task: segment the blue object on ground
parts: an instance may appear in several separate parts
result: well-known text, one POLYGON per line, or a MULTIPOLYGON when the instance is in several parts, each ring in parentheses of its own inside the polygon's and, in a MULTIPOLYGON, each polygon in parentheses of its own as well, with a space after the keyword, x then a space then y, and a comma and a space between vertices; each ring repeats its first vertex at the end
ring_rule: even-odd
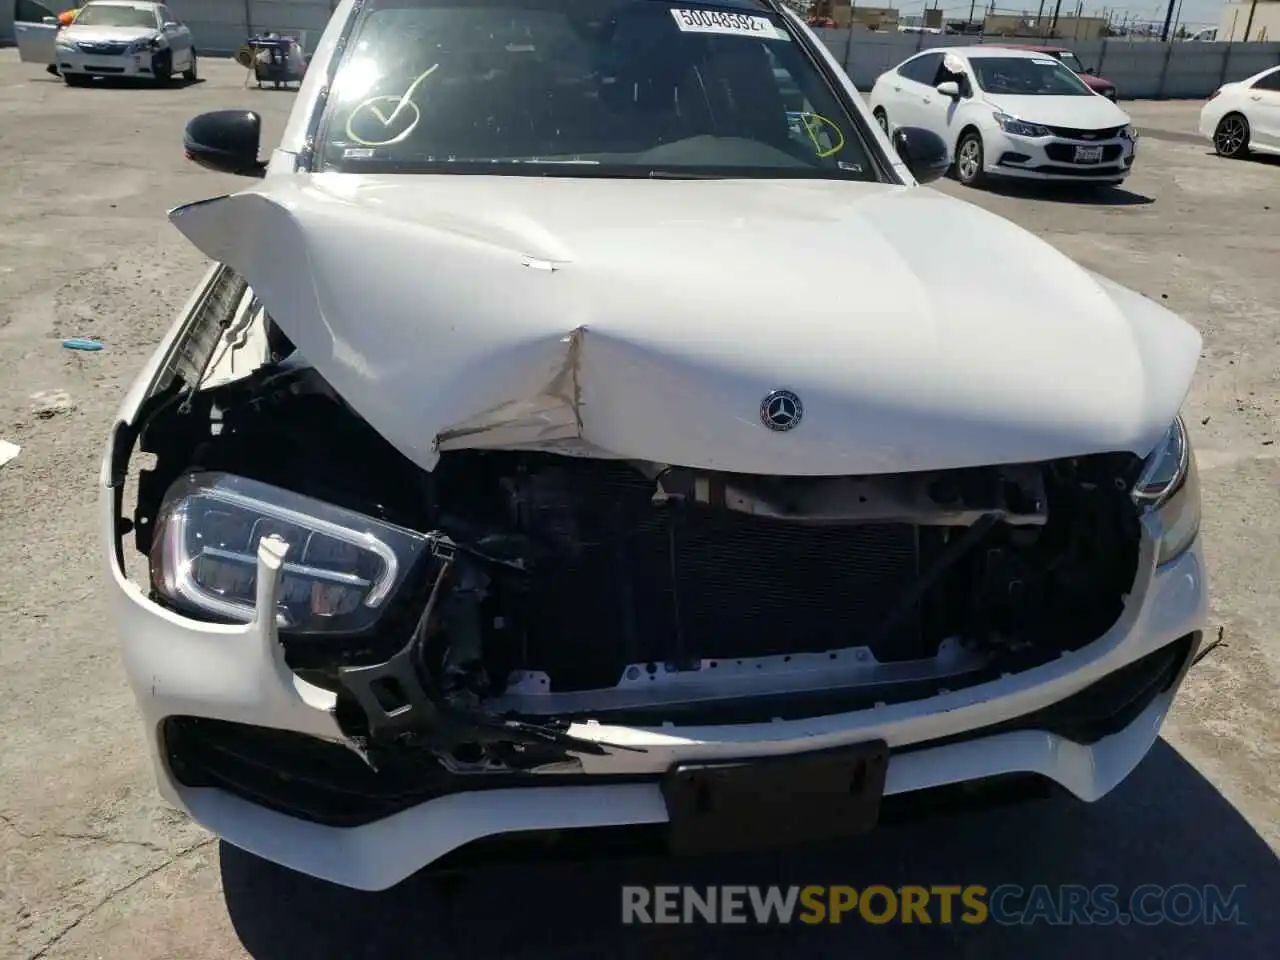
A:
POLYGON ((62 344, 64 348, 85 351, 97 351, 103 349, 103 344, 95 340, 79 338, 64 339, 62 344))

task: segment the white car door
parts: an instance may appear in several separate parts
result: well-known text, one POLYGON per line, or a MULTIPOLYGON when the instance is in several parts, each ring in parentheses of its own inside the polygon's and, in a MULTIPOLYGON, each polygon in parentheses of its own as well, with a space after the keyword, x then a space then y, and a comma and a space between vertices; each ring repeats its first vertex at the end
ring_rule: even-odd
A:
POLYGON ((948 145, 949 150, 954 150, 961 127, 960 120, 961 106, 973 97, 974 85, 966 59, 956 54, 947 52, 938 61, 937 69, 923 98, 920 125, 938 134, 948 145), (937 86, 945 82, 955 83, 960 93, 957 99, 938 92, 937 86))
POLYGON ((1245 93, 1245 112, 1250 125, 1251 143, 1259 147, 1280 148, 1280 68, 1276 68, 1255 81, 1245 93))
POLYGON ((930 51, 912 58, 899 65, 885 80, 888 86, 888 98, 883 106, 892 128, 911 126, 926 126, 925 101, 936 94, 930 84, 942 61, 942 52, 930 51))
POLYGON ((35 0, 14 0, 14 22, 15 38, 21 62, 49 65, 56 62, 55 38, 58 28, 57 18, 51 10, 35 0))
POLYGON ((187 64, 189 58, 191 46, 190 32, 176 17, 168 6, 160 5, 157 9, 162 31, 172 52, 174 65, 179 67, 187 64))

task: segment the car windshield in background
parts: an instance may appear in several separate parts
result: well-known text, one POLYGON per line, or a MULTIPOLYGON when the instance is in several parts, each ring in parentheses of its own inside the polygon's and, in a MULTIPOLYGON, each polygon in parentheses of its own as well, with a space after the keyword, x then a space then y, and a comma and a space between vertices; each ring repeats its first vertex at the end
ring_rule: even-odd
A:
POLYGON ((1085 69, 1082 63, 1074 53, 1070 52, 1061 52, 1056 54, 1056 57, 1067 67, 1078 74, 1083 73, 1085 69))
POLYGON ((867 147, 826 79, 776 17, 751 0, 727 0, 716 8, 656 0, 369 0, 356 22, 335 78, 321 134, 324 168, 356 172, 490 173, 575 176, 812 177, 877 180, 867 147))
POLYGON ((1046 55, 1042 57, 972 57, 971 62, 979 87, 985 92, 998 95, 1037 96, 1092 96, 1092 91, 1067 67, 1046 55))
POLYGON ((84 8, 74 22, 79 26, 132 27, 156 27, 156 18, 153 9, 120 5, 101 5, 91 4, 84 8))

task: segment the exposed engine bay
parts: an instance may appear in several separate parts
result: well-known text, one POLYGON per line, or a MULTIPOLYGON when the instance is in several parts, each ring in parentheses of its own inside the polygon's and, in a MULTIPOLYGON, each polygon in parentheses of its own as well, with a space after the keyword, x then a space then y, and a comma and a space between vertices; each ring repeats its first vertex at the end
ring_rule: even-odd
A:
POLYGON ((287 591, 302 612, 279 620, 286 661, 302 678, 338 693, 338 719, 353 742, 367 746, 371 763, 391 743, 427 747, 457 768, 532 769, 599 745, 564 735, 570 720, 643 725, 743 722, 816 715, 926 697, 1034 666, 1099 638, 1119 617, 1138 564, 1139 517, 1128 492, 1142 465, 1132 454, 1106 454, 1041 463, 871 477, 756 477, 691 470, 672 465, 506 451, 450 451, 429 474, 406 459, 351 410, 308 365, 278 359, 290 349, 276 334, 269 361, 247 376, 194 392, 179 383, 153 401, 140 443, 157 461, 141 475, 134 524, 138 549, 151 558, 153 598, 196 618, 236 620, 235 598, 253 594, 250 538, 272 534, 262 525, 197 529, 187 567, 203 596, 227 603, 190 602, 166 580, 165 559, 173 539, 161 518, 184 478, 240 477, 372 519, 418 544, 376 616, 346 601, 335 584, 375 581, 339 544, 312 533, 303 554, 288 558, 299 584, 287 591))

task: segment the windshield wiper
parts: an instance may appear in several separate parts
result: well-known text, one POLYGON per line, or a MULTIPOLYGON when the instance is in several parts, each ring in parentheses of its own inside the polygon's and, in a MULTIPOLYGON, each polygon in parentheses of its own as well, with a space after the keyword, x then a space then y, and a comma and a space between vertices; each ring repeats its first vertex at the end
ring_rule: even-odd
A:
POLYGON ((729 179, 723 175, 671 170, 650 169, 646 175, 649 179, 699 180, 712 180, 729 179))

